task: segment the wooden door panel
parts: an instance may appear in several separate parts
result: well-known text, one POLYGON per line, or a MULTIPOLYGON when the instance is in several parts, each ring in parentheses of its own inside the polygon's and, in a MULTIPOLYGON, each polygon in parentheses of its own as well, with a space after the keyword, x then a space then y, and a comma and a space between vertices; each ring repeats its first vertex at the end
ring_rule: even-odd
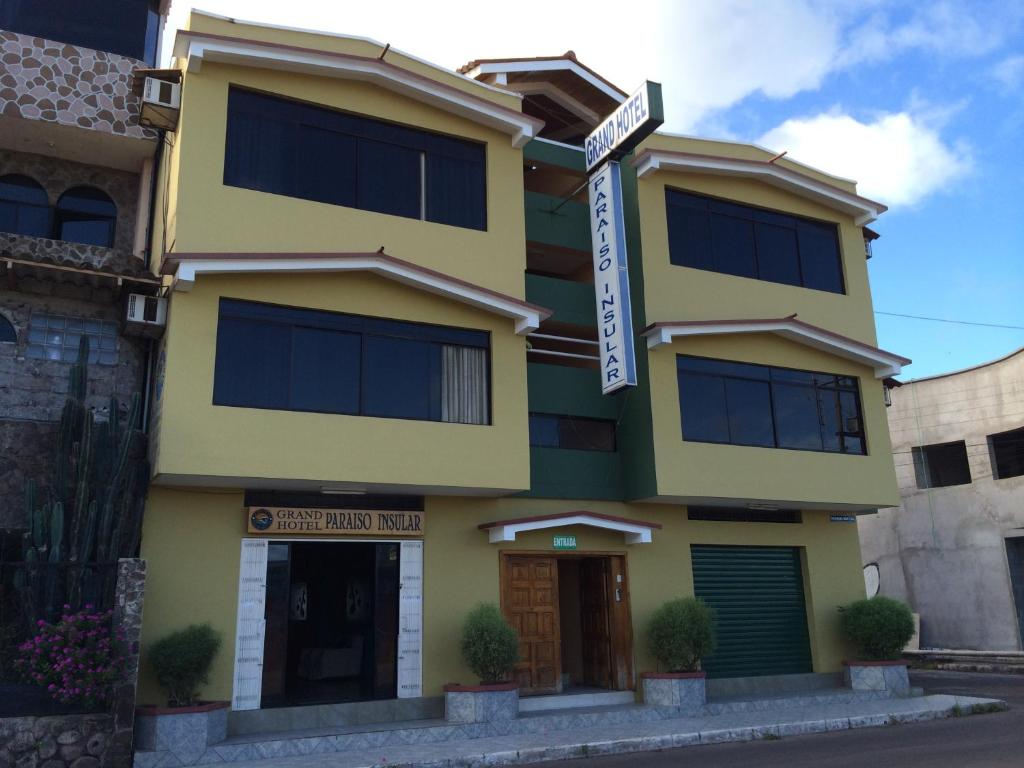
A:
POLYGON ((581 608, 581 621, 583 636, 583 667, 585 684, 604 688, 611 687, 612 680, 611 663, 611 638, 609 608, 609 575, 608 558, 589 558, 581 561, 580 566, 581 608))
POLYGON ((557 566, 555 559, 550 557, 510 556, 505 562, 503 591, 503 610, 511 626, 517 631, 520 641, 520 659, 512 676, 525 694, 557 692, 560 688, 561 665, 558 615, 557 566))

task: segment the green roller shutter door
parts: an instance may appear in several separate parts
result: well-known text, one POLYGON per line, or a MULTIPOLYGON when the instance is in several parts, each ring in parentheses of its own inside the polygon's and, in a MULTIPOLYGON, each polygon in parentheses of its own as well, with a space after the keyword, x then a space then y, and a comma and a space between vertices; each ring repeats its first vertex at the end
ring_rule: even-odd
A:
POLYGON ((803 673, 812 671, 800 555, 797 548, 691 545, 695 595, 715 609, 717 618, 717 648, 714 655, 704 660, 704 668, 710 677, 720 678, 803 673))

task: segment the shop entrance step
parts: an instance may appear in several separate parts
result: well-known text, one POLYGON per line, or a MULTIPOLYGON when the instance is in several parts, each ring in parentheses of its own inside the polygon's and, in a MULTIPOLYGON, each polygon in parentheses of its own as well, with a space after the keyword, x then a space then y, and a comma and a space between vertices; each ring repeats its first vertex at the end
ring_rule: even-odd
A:
POLYGON ((525 713, 586 707, 609 706, 635 703, 635 694, 632 690, 624 691, 614 691, 596 688, 578 688, 567 690, 560 694, 521 697, 519 701, 519 713, 525 713))

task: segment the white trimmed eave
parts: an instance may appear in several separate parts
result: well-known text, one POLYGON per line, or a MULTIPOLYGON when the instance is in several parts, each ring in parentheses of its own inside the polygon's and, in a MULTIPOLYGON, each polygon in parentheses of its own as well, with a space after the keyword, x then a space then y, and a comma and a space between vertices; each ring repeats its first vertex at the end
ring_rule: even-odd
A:
POLYGON ((451 280, 435 273, 422 271, 390 259, 369 255, 355 258, 311 258, 293 257, 278 259, 237 258, 183 259, 178 262, 173 281, 174 290, 182 292, 191 291, 199 275, 260 273, 319 273, 368 272, 496 314, 510 318, 514 321, 516 334, 525 335, 538 329, 542 320, 551 315, 547 310, 492 293, 459 281, 451 280))
POLYGON ((486 529, 491 543, 511 542, 515 540, 518 533, 566 526, 581 525, 622 532, 627 544, 635 544, 652 543, 652 527, 618 520, 612 520, 584 514, 575 514, 554 518, 527 520, 521 522, 509 521, 486 529))
POLYGON ((548 60, 513 61, 499 62, 483 62, 466 73, 467 77, 475 79, 482 74, 501 74, 548 71, 570 71, 581 78, 601 92, 620 103, 625 102, 626 96, 585 69, 576 62, 569 59, 553 59, 548 60))
POLYGON ((874 221, 887 210, 886 206, 788 169, 769 162, 694 155, 648 149, 640 154, 634 162, 638 177, 644 178, 660 170, 704 173, 708 174, 746 177, 759 180, 852 216, 857 226, 864 226, 874 221))
POLYGON ((521 148, 536 136, 542 126, 539 121, 482 99, 414 74, 381 60, 349 55, 323 53, 213 39, 190 35, 179 35, 175 47, 175 58, 186 63, 185 68, 187 73, 199 73, 206 61, 219 63, 293 72, 323 77, 367 82, 457 115, 509 135, 513 148, 521 148))
POLYGON ((757 321, 747 324, 734 322, 690 324, 683 323, 676 325, 671 324, 657 325, 645 332, 648 350, 672 343, 675 338, 697 336, 748 333, 772 333, 792 341, 871 367, 877 380, 899 375, 903 367, 912 361, 886 351, 841 338, 808 325, 783 319, 776 321, 757 321))

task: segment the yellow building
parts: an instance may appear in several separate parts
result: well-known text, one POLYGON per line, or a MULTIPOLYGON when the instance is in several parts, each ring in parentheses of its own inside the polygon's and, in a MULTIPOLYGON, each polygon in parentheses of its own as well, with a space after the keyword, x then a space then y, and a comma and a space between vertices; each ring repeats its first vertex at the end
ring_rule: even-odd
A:
MULTIPOLYGON (((514 675, 523 695, 593 689, 632 691, 641 672, 655 670, 644 631, 651 613, 668 599, 696 594, 717 608, 719 649, 704 665, 712 678, 837 672, 846 651, 838 633, 838 606, 864 596, 855 514, 898 504, 881 383, 909 361, 876 348, 863 230, 885 207, 858 195, 854 184, 750 145, 653 134, 621 161, 637 385, 602 396, 583 138, 628 95, 567 54, 545 59, 475 60, 457 74, 364 39, 278 29, 194 13, 174 45, 175 66, 182 70, 180 117, 161 157, 152 253, 169 291, 168 323, 158 357, 151 442, 153 472, 141 547, 149 566, 142 648, 189 623, 209 622, 225 640, 202 698, 231 700, 234 711, 318 703, 438 697, 445 682, 474 682, 459 656, 459 626, 476 602, 497 602, 520 633, 522 659, 514 675)), ((162 694, 144 662, 139 701, 160 703, 162 694)))

